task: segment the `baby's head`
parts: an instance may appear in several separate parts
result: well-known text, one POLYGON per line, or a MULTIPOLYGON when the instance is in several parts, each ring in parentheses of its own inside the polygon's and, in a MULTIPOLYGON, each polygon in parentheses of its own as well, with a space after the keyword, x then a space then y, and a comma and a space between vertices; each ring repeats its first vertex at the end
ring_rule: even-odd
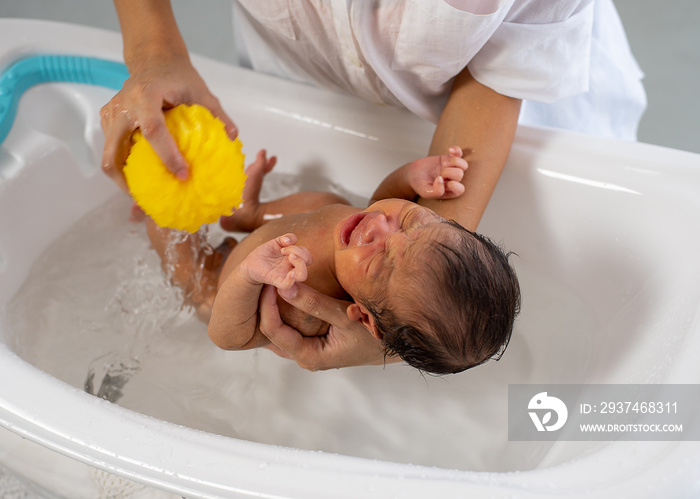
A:
POLYGON ((396 354, 409 364, 423 371, 435 374, 456 373, 480 364, 502 353, 509 340, 519 308, 520 295, 517 277, 508 262, 508 255, 488 239, 465 229, 455 222, 448 221, 428 209, 406 201, 385 200, 370 206, 366 211, 343 220, 336 228, 336 269, 338 280, 356 302, 348 308, 349 317, 362 322, 384 344, 387 354, 396 354))

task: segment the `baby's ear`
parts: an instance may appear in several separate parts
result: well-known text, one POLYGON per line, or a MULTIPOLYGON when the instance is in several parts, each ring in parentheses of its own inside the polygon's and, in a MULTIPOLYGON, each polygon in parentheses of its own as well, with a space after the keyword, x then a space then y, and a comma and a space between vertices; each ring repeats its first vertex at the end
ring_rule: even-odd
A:
POLYGON ((352 321, 361 323, 377 340, 382 341, 383 335, 377 328, 374 317, 369 312, 362 304, 353 303, 347 307, 347 316, 352 321))

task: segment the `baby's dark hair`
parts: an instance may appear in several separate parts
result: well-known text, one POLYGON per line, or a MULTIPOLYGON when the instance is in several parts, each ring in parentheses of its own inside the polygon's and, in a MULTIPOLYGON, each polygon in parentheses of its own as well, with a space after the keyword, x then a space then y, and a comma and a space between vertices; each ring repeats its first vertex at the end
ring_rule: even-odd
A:
POLYGON ((409 285, 395 291, 391 303, 402 302, 410 312, 399 318, 386 298, 382 300, 386 304, 364 303, 374 318, 377 328, 381 332, 386 355, 399 355, 405 362, 421 371, 433 374, 457 373, 478 365, 492 358, 498 359, 508 344, 520 306, 520 291, 517 277, 509 262, 510 253, 506 254, 500 247, 486 237, 468 230, 453 221, 444 221, 457 229, 449 241, 437 241, 432 245, 434 257, 429 255, 416 261, 416 277, 409 285))

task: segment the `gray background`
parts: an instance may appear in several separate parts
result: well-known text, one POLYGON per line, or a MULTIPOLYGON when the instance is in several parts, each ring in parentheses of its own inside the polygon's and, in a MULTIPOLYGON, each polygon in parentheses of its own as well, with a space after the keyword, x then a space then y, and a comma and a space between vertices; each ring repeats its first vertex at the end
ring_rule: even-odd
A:
MULTIPOLYGON (((696 94, 700 86, 700 31, 697 26, 700 22, 700 0, 670 0, 664 3, 653 0, 616 0, 615 2, 628 34, 633 51, 646 75, 645 84, 648 94, 649 106, 640 126, 639 141, 700 153, 700 101, 696 94)), ((231 24, 231 0, 172 0, 180 27, 191 52, 230 63, 235 62, 234 41, 231 24)), ((20 17, 49 19, 90 25, 113 30, 119 30, 118 21, 110 0, 0 0, 0 17, 20 17)))

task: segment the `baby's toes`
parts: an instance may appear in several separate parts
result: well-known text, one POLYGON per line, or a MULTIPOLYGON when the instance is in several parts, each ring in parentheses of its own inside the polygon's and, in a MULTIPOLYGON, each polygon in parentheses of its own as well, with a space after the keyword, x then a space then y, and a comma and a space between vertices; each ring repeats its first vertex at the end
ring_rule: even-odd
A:
POLYGON ((220 253, 224 258, 227 258, 233 249, 237 244, 237 240, 232 237, 226 237, 222 243, 216 248, 216 252, 220 253))
POLYGON ((143 221, 146 217, 145 212, 134 202, 131 207, 129 221, 138 223, 143 221))
POLYGON ((275 166, 277 161, 277 157, 275 156, 271 156, 266 162, 264 168, 264 174, 266 174, 270 172, 274 167, 275 166))

